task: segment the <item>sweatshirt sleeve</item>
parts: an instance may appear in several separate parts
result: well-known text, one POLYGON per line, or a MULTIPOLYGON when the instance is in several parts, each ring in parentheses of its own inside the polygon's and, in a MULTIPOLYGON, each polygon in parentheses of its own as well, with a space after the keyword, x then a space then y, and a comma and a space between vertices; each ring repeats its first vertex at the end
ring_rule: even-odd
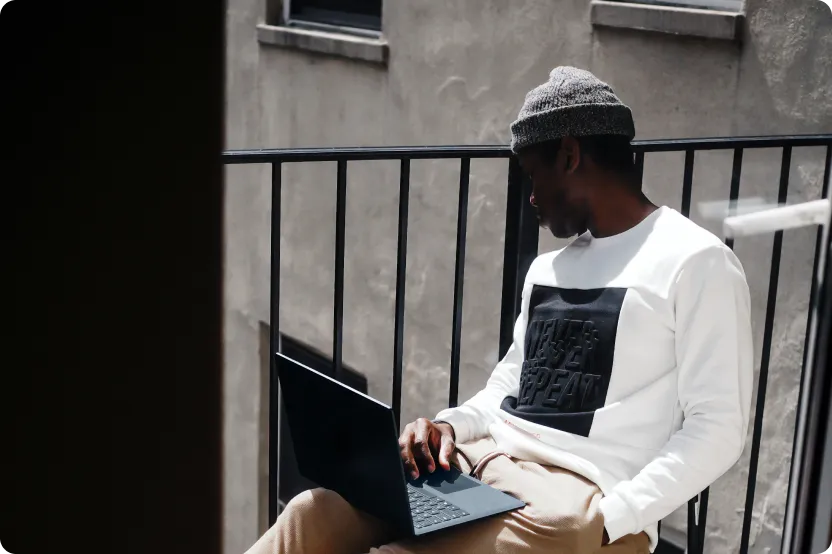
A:
POLYGON ((698 253, 684 263, 675 280, 676 357, 678 372, 678 399, 684 418, 682 428, 672 435, 658 455, 631 480, 620 482, 600 503, 610 541, 638 532, 666 516, 710 485, 738 460, 744 446, 749 418, 753 370, 753 355, 749 291, 741 264, 733 253, 720 245, 698 253))
POLYGON ((453 427, 456 442, 461 444, 487 436, 490 424, 497 421, 500 406, 505 397, 518 394, 520 376, 523 360, 523 349, 527 320, 528 301, 527 294, 528 287, 524 286, 521 302, 521 312, 514 326, 513 342, 503 359, 497 364, 484 389, 462 405, 439 412, 436 419, 449 423, 453 427))

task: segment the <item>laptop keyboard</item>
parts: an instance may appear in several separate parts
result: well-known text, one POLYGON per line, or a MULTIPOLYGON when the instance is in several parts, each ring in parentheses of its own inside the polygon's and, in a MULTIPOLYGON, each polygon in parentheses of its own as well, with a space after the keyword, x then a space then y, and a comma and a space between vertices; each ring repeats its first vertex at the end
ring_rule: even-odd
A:
POLYGON ((411 486, 408 486, 408 494, 413 522, 416 529, 422 529, 437 524, 458 519, 469 515, 468 513, 456 506, 438 497, 411 486))

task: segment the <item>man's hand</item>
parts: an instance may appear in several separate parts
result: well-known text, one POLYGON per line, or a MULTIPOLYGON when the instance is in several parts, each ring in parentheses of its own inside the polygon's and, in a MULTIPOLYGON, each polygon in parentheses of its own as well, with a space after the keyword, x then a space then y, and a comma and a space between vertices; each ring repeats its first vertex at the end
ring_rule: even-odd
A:
POLYGON ((446 470, 450 470, 450 458, 455 448, 453 428, 449 424, 443 423, 436 424, 424 418, 420 418, 416 421, 407 425, 400 437, 399 442, 401 456, 407 470, 413 479, 419 478, 420 471, 434 472, 436 468, 437 459, 440 467, 446 470))

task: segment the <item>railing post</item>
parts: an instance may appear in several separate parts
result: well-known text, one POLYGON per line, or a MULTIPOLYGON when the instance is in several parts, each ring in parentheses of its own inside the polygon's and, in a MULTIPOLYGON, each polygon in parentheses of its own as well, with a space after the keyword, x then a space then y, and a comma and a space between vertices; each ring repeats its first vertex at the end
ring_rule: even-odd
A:
POLYGON ((701 544, 699 539, 700 537, 696 521, 696 505, 698 501, 698 496, 688 501, 687 514, 687 554, 701 554, 701 544))
POLYGON ((397 273, 396 282, 394 344, 394 365, 392 399, 392 403, 397 429, 401 432, 401 398, 403 375, 403 339, 406 277, 407 243, 409 196, 410 184, 410 159, 402 159, 400 173, 397 258, 397 273))
POLYGON ((695 155, 695 151, 691 149, 688 149, 685 154, 683 182, 681 214, 689 218, 692 192, 692 185, 695 155))
POLYGON ((640 150, 635 153, 635 162, 636 170, 639 180, 640 188, 643 188, 643 179, 644 167, 645 155, 644 151, 640 150))
POLYGON ((282 163, 272 163, 271 190, 271 233, 270 256, 270 304, 269 395, 268 460, 268 516, 269 526, 273 525, 278 515, 279 481, 278 467, 279 449, 279 384, 274 353, 279 352, 280 256, 281 198, 282 182, 282 163))
POLYGON ((470 172, 470 158, 462 158, 460 164, 459 193, 457 221, 457 231, 453 315, 452 330, 452 346, 450 370, 449 407, 456 407, 458 402, 458 391, 460 356, 463 295, 464 287, 464 274, 467 228, 467 218, 470 172))
POLYGON ((343 303, 345 243, 345 220, 347 176, 347 159, 337 161, 337 189, 336 212, 335 271, 333 330, 333 370, 335 379, 342 380, 343 312, 343 303))
POLYGON ((532 262, 537 255, 539 231, 537 217, 529 201, 532 190, 532 183, 524 174, 517 159, 513 156, 509 162, 503 271, 502 300, 500 322, 499 357, 504 357, 513 340, 513 329, 520 310, 521 295, 525 276, 532 262))
MULTIPOLYGON (((734 151, 732 170, 732 174, 730 191, 729 196, 729 208, 733 208, 733 203, 738 201, 742 169, 743 149, 739 148, 734 151)), ((727 246, 732 249, 734 245, 734 238, 731 237, 725 240, 727 246)))

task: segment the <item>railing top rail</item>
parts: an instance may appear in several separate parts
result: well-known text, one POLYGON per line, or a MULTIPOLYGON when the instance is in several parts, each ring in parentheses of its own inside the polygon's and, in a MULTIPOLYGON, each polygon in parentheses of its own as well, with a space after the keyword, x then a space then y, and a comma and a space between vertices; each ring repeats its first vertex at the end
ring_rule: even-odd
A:
POLYGON ((508 158, 512 154, 508 146, 403 146, 401 147, 353 147, 244 150, 234 150, 223 153, 222 162, 229 164, 260 163, 328 161, 348 160, 352 161, 365 160, 435 159, 484 158, 508 158))
MULTIPOLYGON (((475 159, 496 158, 507 158, 512 155, 507 145, 485 145, 483 146, 423 146, 367 147, 301 148, 243 150, 230 150, 222 153, 222 161, 227 164, 273 163, 351 160, 349 161, 372 160, 428 159, 471 158, 475 159)), ((704 150, 793 147, 827 146, 832 144, 832 134, 817 134, 815 135, 793 135, 750 137, 732 137, 644 140, 633 141, 633 147, 636 152, 664 152, 690 150, 704 150)))
POLYGON ((794 135, 743 137, 726 137, 661 140, 651 140, 633 141, 634 150, 645 152, 661 152, 685 150, 710 150, 731 149, 778 148, 787 146, 795 147, 827 146, 832 144, 832 134, 815 134, 813 135, 794 135))

